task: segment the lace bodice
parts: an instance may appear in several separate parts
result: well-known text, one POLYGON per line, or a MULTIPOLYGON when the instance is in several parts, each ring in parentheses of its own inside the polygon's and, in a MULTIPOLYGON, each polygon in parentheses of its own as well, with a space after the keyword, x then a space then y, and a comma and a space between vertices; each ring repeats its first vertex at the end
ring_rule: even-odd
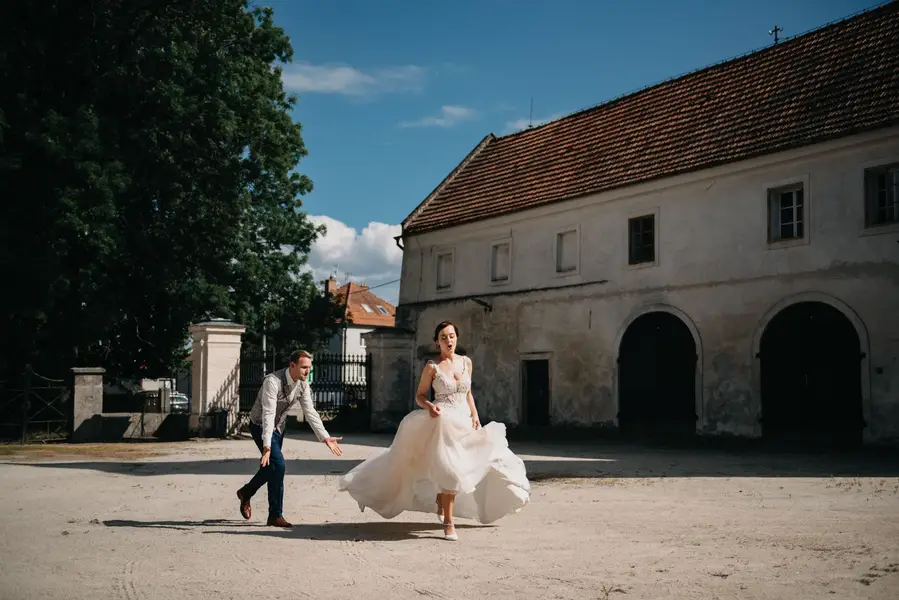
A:
POLYGON ((464 357, 460 357, 462 365, 462 371, 457 380, 454 376, 449 376, 442 372, 432 360, 427 362, 435 372, 434 378, 432 382, 432 387, 434 391, 434 402, 456 405, 460 404, 465 405, 467 401, 467 395, 471 388, 471 380, 468 365, 468 360, 464 357))

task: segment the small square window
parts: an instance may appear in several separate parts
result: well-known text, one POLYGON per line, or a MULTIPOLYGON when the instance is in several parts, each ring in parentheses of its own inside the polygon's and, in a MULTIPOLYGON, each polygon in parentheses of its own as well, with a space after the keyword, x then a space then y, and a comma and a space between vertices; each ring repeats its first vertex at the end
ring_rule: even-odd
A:
POLYGON ((769 190, 769 242, 776 242, 803 239, 805 235, 805 201, 803 183, 792 185, 769 190))
POLYGON ((389 315, 389 311, 384 307, 380 305, 376 305, 378 306, 376 307, 381 314, 384 315, 389 315))
POLYGON ((895 163, 865 170, 865 227, 873 227, 899 223, 899 163, 895 163))
POLYGON ((570 273, 577 271, 578 261, 578 248, 577 229, 556 233, 556 273, 570 273))
POLYGON ((437 260, 437 290, 447 290, 452 289, 454 264, 454 257, 452 252, 446 252, 438 255, 437 260))
POLYGON ((361 303, 362 308, 368 313, 372 313, 374 312, 372 308, 368 305, 363 303, 362 305, 361 303))
POLYGON ((628 219, 628 264, 633 265, 655 262, 655 214, 649 214, 628 219))
POLYGON ((507 282, 510 278, 510 272, 511 246, 510 242, 500 242, 492 245, 491 252, 491 282, 507 282))

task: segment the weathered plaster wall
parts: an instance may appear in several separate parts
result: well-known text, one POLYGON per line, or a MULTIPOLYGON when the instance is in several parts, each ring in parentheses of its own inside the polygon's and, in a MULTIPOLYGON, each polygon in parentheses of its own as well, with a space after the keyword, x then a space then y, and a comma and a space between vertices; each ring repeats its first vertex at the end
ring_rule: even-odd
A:
POLYGON ((368 350, 376 357, 372 362, 370 389, 372 393, 371 404, 371 428, 375 431, 389 430, 396 426, 414 405, 414 389, 412 349, 413 332, 397 328, 381 328, 362 334, 368 350))
POLYGON ((521 419, 519 360, 528 353, 550 353, 552 418, 555 424, 614 424, 617 412, 616 361, 619 341, 627 323, 649 307, 661 306, 678 314, 692 327, 700 352, 697 408, 702 432, 756 436, 761 432, 757 420, 760 407, 757 344, 765 324, 776 311, 797 300, 808 299, 829 302, 853 320, 867 356, 861 363, 867 441, 899 437, 899 227, 864 229, 862 172, 868 167, 899 161, 899 130, 894 129, 546 207, 529 212, 406 238, 397 325, 414 329, 415 377, 427 353, 433 350, 432 327, 447 317, 461 325, 461 345, 473 359, 475 392, 483 414, 515 424, 521 419), (767 237, 767 188, 799 180, 806 188, 807 234, 803 242, 770 246, 767 237), (627 218, 650 212, 657 216, 656 263, 641 267, 627 266, 627 218), (559 276, 554 273, 553 242, 557 231, 573 225, 579 228, 579 265, 575 275, 559 276), (489 284, 489 249, 493 240, 512 238, 512 277, 508 285, 489 284), (436 291, 436 254, 452 248, 455 261, 453 287, 445 293, 436 291), (491 302, 494 309, 487 314, 471 297, 491 302))

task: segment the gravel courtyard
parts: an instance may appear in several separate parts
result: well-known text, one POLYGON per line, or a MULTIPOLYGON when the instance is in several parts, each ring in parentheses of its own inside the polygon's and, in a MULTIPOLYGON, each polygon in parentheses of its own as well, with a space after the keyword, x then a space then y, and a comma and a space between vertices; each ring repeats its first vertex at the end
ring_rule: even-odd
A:
POLYGON ((446 542, 434 515, 405 514, 389 522, 368 511, 361 513, 349 496, 336 493, 336 477, 390 443, 387 436, 346 436, 343 457, 334 457, 308 435, 294 434, 284 442, 288 465, 285 516, 296 525, 288 531, 264 527, 266 490, 255 496, 253 521, 241 520, 235 493, 258 465, 255 447, 250 440, 194 441, 177 444, 127 444, 39 447, 0 446, 0 599, 177 599, 317 598, 324 599, 486 598, 507 600, 533 598, 621 599, 724 598, 899 598, 899 465, 893 457, 868 455, 847 458, 715 450, 671 450, 614 444, 513 444, 513 450, 525 459, 533 484, 532 503, 521 513, 485 527, 459 520, 459 542, 446 542))

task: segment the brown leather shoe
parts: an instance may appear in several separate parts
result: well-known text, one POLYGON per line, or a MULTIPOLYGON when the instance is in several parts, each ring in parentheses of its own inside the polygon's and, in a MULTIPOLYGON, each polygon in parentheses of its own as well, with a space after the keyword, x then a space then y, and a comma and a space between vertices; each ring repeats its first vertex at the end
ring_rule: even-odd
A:
POLYGON ((294 526, 285 520, 282 515, 275 518, 269 517, 267 524, 268 526, 272 526, 286 528, 290 528, 294 526))
POLYGON ((251 517, 252 511, 249 498, 246 498, 243 494, 243 487, 237 491, 237 496, 240 501, 240 512, 244 519, 249 520, 251 517))

